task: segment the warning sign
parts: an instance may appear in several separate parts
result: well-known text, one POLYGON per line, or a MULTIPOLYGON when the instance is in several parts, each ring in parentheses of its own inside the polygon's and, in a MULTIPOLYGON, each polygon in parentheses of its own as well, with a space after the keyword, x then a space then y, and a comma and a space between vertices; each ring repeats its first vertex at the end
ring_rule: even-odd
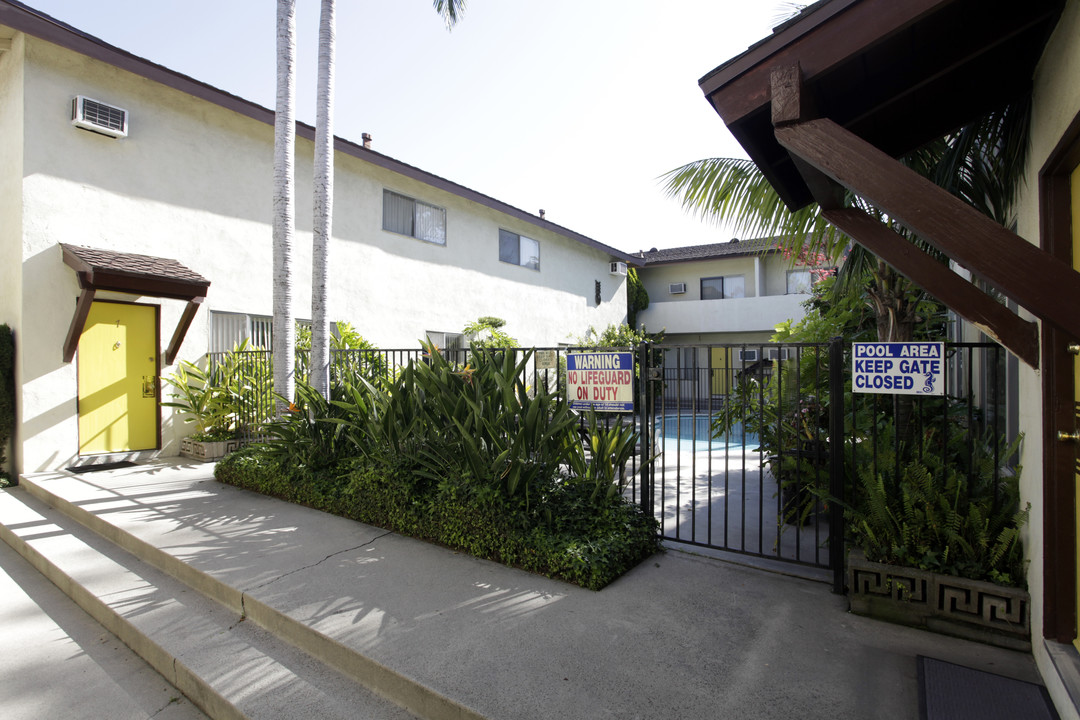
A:
POLYGON ((893 394, 926 395, 944 395, 944 342, 894 342, 890 343, 853 343, 853 371, 852 388, 854 392, 893 394))
POLYGON ((567 353, 567 396, 573 409, 578 410, 592 409, 609 412, 633 412, 633 379, 634 373, 633 354, 628 352, 567 353))

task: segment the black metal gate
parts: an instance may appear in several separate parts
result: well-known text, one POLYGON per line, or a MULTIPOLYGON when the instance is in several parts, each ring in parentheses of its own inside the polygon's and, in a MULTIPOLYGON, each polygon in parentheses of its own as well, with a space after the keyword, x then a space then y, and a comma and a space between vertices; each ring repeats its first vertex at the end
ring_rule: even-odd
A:
POLYGON ((832 570, 835 590, 842 591, 843 552, 843 517, 840 505, 827 499, 843 497, 843 457, 830 451, 830 439, 844 436, 843 346, 836 340, 828 344, 798 344, 642 346, 638 349, 639 377, 637 420, 642 439, 637 500, 658 519, 664 540, 832 570))

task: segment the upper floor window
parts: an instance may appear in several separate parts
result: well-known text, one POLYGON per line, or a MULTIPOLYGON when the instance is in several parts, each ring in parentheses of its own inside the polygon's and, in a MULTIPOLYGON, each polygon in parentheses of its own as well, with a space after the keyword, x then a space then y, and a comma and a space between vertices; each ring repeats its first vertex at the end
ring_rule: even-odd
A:
POLYGON ((512 232, 500 229, 499 234, 499 261, 518 265, 539 271, 540 267, 540 250, 538 241, 512 232))
POLYGON ((444 209, 384 189, 383 216, 383 230, 414 237, 433 244, 446 245, 446 214, 444 209))
POLYGON ((787 272, 786 294, 807 294, 811 293, 812 281, 810 270, 791 270, 787 272))
POLYGON ((719 277, 702 278, 700 284, 702 300, 717 299, 745 298, 745 280, 743 275, 719 277))

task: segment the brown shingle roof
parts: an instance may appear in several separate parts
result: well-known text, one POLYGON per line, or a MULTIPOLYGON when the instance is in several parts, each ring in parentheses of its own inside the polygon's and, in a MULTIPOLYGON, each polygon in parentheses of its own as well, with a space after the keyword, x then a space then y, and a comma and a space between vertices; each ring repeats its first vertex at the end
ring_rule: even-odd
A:
POLYGON ((144 255, 70 245, 60 244, 63 254, 63 261, 78 274, 81 287, 121 292, 147 296, 192 300, 206 296, 210 281, 175 260, 144 255))
POLYGON ((748 240, 733 240, 729 242, 653 250, 635 253, 634 257, 642 259, 645 266, 662 264, 716 259, 726 257, 757 254, 774 250, 776 243, 776 238, 760 238, 748 240))
MULTIPOLYGON (((85 270, 96 272, 105 271, 110 273, 210 285, 207 279, 173 259, 78 246, 61 244, 62 249, 86 266, 85 270)), ((85 268, 75 268, 81 271, 85 268)))

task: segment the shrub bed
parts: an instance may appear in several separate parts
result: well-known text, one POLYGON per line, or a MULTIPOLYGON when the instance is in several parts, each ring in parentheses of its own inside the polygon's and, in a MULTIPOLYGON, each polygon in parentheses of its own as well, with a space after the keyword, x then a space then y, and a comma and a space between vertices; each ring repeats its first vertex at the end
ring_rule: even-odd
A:
POLYGON ((600 505, 583 495, 584 486, 570 482, 557 484, 526 513, 496 498, 485 499, 476 494, 461 496, 448 489, 458 484, 427 485, 426 492, 417 493, 417 484, 374 467, 349 462, 317 472, 300 472, 252 445, 226 457, 216 465, 215 478, 225 483, 363 522, 597 591, 661 549, 656 521, 619 497, 609 498, 600 505))

